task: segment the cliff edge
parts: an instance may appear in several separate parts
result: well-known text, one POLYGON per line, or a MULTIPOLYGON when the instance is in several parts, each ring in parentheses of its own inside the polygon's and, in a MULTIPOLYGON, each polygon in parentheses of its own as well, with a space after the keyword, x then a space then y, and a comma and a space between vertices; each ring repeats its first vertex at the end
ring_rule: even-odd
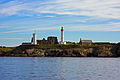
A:
POLYGON ((116 44, 118 45, 90 45, 92 46, 84 45, 85 46, 81 45, 36 45, 36 46, 34 45, 30 46, 24 45, 24 46, 22 45, 15 48, 10 48, 12 49, 7 50, 7 47, 5 51, 5 48, 4 50, 0 49, 0 56, 6 56, 21 57, 120 57, 120 44, 116 44))

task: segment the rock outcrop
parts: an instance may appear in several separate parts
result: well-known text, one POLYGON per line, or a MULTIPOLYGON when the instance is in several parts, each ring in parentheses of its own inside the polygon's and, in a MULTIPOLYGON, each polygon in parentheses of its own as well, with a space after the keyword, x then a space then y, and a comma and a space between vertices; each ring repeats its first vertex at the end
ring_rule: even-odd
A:
POLYGON ((68 48, 64 49, 55 49, 45 48, 41 48, 34 46, 27 46, 29 47, 25 46, 21 46, 17 47, 11 51, 7 52, 4 52, 0 51, 0 56, 10 56, 23 57, 21 56, 28 57, 120 57, 120 44, 113 46, 106 46, 108 47, 104 46, 90 47, 84 47, 74 48, 66 49, 68 48))
POLYGON ((111 49, 111 51, 113 54, 113 56, 118 57, 120 57, 120 43, 116 45, 111 49))

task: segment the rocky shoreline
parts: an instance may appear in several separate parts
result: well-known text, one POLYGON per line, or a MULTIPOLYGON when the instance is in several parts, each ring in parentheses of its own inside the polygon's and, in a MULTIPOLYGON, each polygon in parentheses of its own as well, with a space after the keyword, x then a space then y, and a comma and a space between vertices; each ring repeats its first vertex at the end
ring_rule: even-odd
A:
POLYGON ((29 47, 31 46, 27 47, 29 46, 19 46, 14 49, 10 51, 4 52, 0 51, 0 56, 4 56, 17 57, 120 57, 120 44, 118 44, 113 46, 109 46, 105 47, 107 46, 97 47, 92 47, 82 48, 84 47, 78 48, 80 47, 76 48, 78 47, 65 49, 63 48, 64 49, 60 48, 56 49, 44 48, 39 48, 35 46, 29 47))

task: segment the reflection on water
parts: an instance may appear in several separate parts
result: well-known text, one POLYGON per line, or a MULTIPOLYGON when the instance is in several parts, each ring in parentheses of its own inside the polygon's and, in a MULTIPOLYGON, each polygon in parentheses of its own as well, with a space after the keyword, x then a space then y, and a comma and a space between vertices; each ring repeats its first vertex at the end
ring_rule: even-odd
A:
POLYGON ((48 58, 48 57, 43 58, 41 57, 0 57, 0 80, 120 80, 120 62, 120 58, 75 58, 53 57, 48 58))

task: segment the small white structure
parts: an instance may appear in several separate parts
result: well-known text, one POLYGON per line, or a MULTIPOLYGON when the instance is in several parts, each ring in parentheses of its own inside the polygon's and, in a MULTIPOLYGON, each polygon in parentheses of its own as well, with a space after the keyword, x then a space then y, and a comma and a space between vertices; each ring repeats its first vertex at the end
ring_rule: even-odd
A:
POLYGON ((61 27, 61 40, 59 44, 66 44, 66 42, 64 42, 64 29, 65 28, 61 27))
POLYGON ((33 44, 36 45, 37 45, 37 38, 36 33, 33 33, 33 44))

